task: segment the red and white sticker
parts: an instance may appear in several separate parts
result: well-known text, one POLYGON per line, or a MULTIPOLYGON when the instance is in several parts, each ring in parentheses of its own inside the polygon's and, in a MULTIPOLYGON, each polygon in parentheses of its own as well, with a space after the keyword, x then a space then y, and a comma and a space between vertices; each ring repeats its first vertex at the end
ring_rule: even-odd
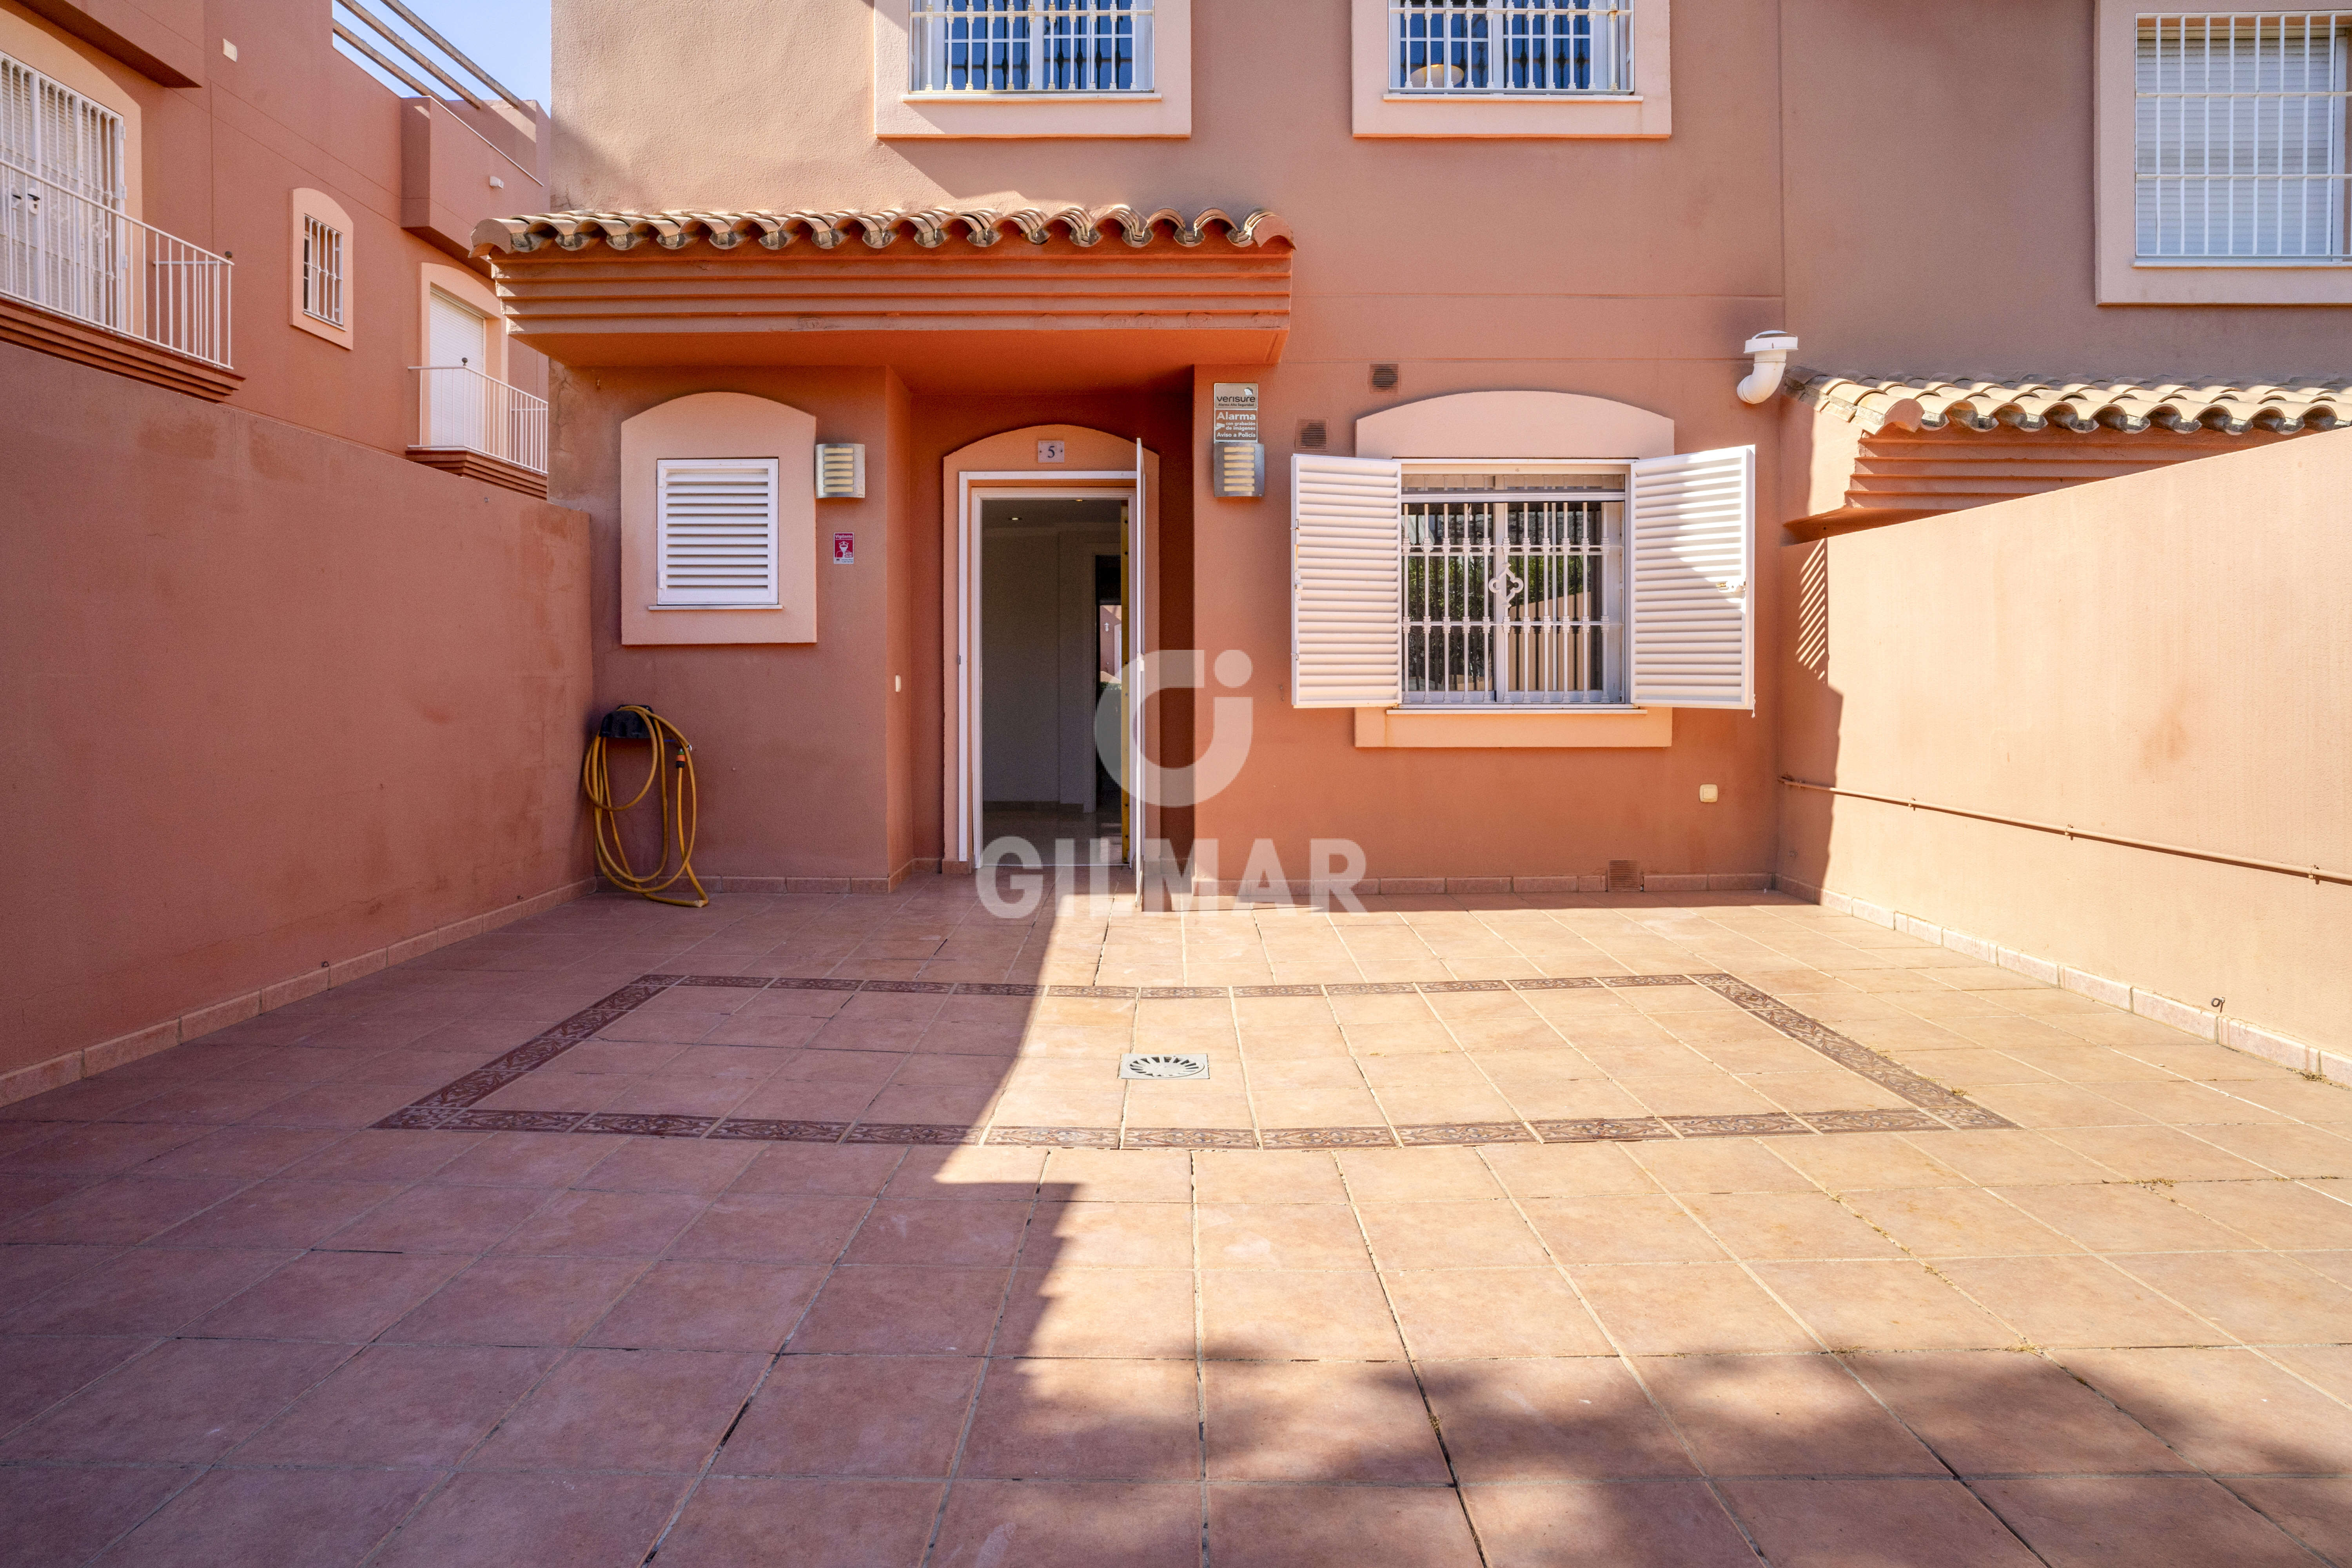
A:
POLYGON ((855 563, 855 535, 850 532, 838 532, 834 535, 834 563, 838 565, 855 563))

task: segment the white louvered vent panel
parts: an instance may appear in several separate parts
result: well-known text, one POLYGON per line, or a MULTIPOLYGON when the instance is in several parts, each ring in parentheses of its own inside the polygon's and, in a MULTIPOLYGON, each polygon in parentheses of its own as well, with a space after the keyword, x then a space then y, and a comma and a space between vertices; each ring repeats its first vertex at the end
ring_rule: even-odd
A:
POLYGON ((1753 623, 1754 447, 1742 447, 1638 461, 1632 466, 1628 506, 1631 701, 1654 706, 1753 709, 1753 623))
POLYGON ((1292 706, 1348 707, 1393 704, 1401 700, 1400 463, 1297 454, 1292 458, 1292 706))
POLYGON ((663 605, 772 606, 778 605, 777 462, 773 459, 664 460, 657 465, 658 503, 657 542, 659 601, 663 605))

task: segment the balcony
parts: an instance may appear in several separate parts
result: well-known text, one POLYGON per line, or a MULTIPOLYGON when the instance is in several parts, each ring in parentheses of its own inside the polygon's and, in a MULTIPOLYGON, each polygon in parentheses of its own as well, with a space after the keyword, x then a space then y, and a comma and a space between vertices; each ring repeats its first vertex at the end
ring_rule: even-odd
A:
POLYGON ((412 367, 417 395, 417 440, 405 454, 412 459, 467 478, 544 498, 548 463, 548 405, 543 399, 463 364, 412 367))
POLYGON ((0 161, 0 338, 216 401, 229 395, 242 381, 231 368, 231 262, 12 162, 0 161))

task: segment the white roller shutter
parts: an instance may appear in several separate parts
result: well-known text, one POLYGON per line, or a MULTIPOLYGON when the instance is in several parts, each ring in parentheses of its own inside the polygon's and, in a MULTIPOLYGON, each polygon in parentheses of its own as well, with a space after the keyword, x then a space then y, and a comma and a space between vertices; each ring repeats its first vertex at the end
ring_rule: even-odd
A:
POLYGON ((661 460, 656 465, 656 559, 658 604, 668 606, 776 607, 779 604, 778 460, 773 458, 661 460))
POLYGON ((1295 453, 1292 458, 1291 596, 1292 641, 1291 702, 1294 707, 1354 707, 1394 704, 1401 700, 1401 618, 1400 533, 1401 463, 1295 453))
POLYGON ((1753 710, 1754 447, 1743 447, 1639 460, 1631 465, 1627 526, 1630 620, 1630 700, 1637 705, 1753 710))

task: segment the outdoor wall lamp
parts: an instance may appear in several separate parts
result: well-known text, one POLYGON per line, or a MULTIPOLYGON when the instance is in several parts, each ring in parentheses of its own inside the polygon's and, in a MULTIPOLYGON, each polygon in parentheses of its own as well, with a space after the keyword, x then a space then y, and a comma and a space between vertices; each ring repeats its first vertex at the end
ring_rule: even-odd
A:
POLYGON ((1799 346, 1798 337, 1776 329, 1757 334, 1747 341, 1743 351, 1754 355, 1752 371, 1738 384, 1737 392, 1742 401, 1754 405, 1764 403, 1780 389, 1788 358, 1799 346))

